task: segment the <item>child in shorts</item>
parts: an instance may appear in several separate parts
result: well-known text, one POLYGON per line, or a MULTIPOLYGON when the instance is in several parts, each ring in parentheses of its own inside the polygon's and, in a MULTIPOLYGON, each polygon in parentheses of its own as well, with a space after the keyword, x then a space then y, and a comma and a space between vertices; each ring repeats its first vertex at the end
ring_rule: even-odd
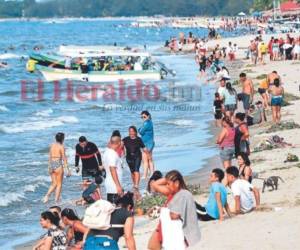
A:
POLYGON ((220 97, 220 94, 219 93, 215 93, 214 106, 215 125, 217 127, 221 127, 221 121, 223 116, 222 112, 223 102, 220 97))

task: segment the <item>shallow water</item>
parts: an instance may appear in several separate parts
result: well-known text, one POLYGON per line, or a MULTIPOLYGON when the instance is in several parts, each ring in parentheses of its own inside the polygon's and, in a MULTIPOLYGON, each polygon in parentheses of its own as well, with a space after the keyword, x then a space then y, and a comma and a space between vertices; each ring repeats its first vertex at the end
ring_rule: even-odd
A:
MULTIPOLYGON (((1 249, 8 249, 12 246, 37 237, 42 231, 39 225, 39 213, 48 208, 40 201, 47 190, 50 180, 47 173, 47 159, 48 147, 56 133, 61 131, 67 134, 65 143, 70 165, 74 165, 74 147, 80 135, 84 135, 99 146, 103 150, 113 129, 119 129, 123 135, 127 135, 127 128, 131 125, 141 126, 140 113, 142 109, 149 109, 152 114, 155 130, 155 138, 156 146, 154 152, 156 167, 164 172, 173 169, 177 169, 186 174, 190 173, 202 166, 205 159, 215 154, 214 149, 203 146, 210 137, 209 128, 212 118, 212 100, 215 86, 202 85, 196 79, 197 69, 192 56, 182 55, 178 56, 161 54, 155 57, 177 72, 177 76, 171 79, 178 86, 184 86, 195 85, 201 89, 201 98, 190 101, 177 97, 170 97, 168 88, 170 79, 157 82, 146 82, 158 86, 162 97, 159 101, 153 102, 144 99, 138 102, 126 101, 104 101, 101 97, 96 101, 87 101, 83 102, 74 96, 73 101, 68 101, 63 91, 61 101, 53 102, 53 83, 44 83, 44 99, 37 101, 22 101, 21 96, 21 80, 34 81, 41 79, 41 75, 35 74, 30 74, 25 71, 25 61, 21 58, 27 56, 36 44, 44 47, 43 51, 53 50, 62 44, 75 44, 82 45, 105 44, 110 45, 116 42, 120 45, 127 46, 142 46, 146 43, 148 50, 153 51, 171 36, 178 35, 179 30, 167 28, 159 29, 141 29, 129 27, 129 21, 108 21, 104 20, 90 21, 77 20, 54 24, 42 21, 24 22, 0 22, 0 61, 8 62, 9 68, 0 70, 0 184, 0 243, 1 249), (12 45, 14 50, 8 50, 12 45)), ((65 206, 81 195, 78 185, 81 176, 75 175, 64 180, 62 199, 65 206)), ((200 29, 191 29, 196 35, 204 36, 208 31, 200 29)), ((130 189, 130 184, 127 171, 126 187, 130 189)), ((62 82, 61 87, 65 88, 67 82, 62 82)), ((75 88, 81 83, 74 83, 75 88)), ((100 90, 99 95, 104 92, 100 90)))

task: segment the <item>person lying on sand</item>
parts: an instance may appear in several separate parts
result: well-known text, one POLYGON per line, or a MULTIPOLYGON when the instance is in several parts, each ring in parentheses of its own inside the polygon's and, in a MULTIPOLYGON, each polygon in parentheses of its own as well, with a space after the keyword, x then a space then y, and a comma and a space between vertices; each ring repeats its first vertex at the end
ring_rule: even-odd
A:
POLYGON ((237 215, 247 213, 252 211, 257 208, 260 204, 260 195, 258 189, 256 188, 251 184, 247 181, 243 179, 239 179, 239 171, 237 167, 233 166, 230 167, 226 169, 227 179, 233 194, 235 202, 235 207, 233 213, 237 215), (252 193, 254 193, 255 200, 255 204, 253 197, 252 193))

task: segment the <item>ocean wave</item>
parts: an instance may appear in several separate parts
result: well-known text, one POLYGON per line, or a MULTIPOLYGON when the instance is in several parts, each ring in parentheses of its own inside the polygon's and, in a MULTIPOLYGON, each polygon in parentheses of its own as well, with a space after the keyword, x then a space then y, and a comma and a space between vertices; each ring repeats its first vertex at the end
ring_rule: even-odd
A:
POLYGON ((173 124, 171 125, 181 126, 190 127, 194 125, 194 122, 191 120, 177 119, 179 120, 174 120, 166 121, 167 124, 173 124))
POLYGON ((2 59, 8 59, 21 58, 21 56, 16 54, 10 53, 3 53, 5 54, 0 54, 0 59, 4 60, 2 59))
POLYGON ((22 212, 16 212, 14 211, 8 214, 10 216, 23 216, 27 215, 31 213, 31 210, 27 209, 24 210, 20 211, 22 212))
POLYGON ((52 109, 47 109, 45 110, 39 111, 35 113, 36 116, 47 117, 49 117, 51 113, 52 115, 53 111, 52 109))
POLYGON ((109 103, 108 104, 94 105, 93 105, 89 107, 83 108, 86 109, 94 109, 109 110, 113 110, 119 108, 120 108, 123 106, 119 104, 109 103))
POLYGON ((79 121, 76 117, 72 116, 61 116, 61 117, 38 121, 27 122, 23 122, 23 123, 19 122, 12 124, 6 124, 0 125, 0 132, 7 133, 7 134, 18 133, 24 133, 22 132, 41 130, 50 128, 55 127, 61 126, 65 124, 72 123, 78 123, 79 121))
POLYGON ((30 179, 31 183, 24 186, 22 190, 23 191, 16 192, 12 192, 0 193, 0 207, 6 207, 10 205, 12 203, 20 202, 26 198, 26 194, 29 193, 33 193, 41 186, 48 186, 48 184, 50 180, 49 176, 37 176, 39 177, 31 178, 30 179))
POLYGON ((5 207, 14 202, 18 202, 25 198, 25 194, 24 192, 16 193, 11 193, 7 192, 9 193, 1 193, 0 198, 0 207, 5 207))
POLYGON ((4 105, 0 105, 0 111, 5 112, 9 111, 9 109, 4 105))
POLYGON ((6 92, 1 92, 0 95, 3 96, 14 96, 20 93, 19 91, 4 91, 6 92))

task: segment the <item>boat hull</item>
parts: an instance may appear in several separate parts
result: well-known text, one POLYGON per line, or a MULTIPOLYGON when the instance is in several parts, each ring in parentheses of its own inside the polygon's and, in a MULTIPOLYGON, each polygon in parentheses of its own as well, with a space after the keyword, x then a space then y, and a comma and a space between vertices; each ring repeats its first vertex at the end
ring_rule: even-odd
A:
POLYGON ((78 81, 99 82, 115 82, 121 80, 161 80, 161 75, 159 71, 155 70, 130 71, 108 71, 90 72, 86 74, 82 74, 80 71, 60 69, 51 68, 43 67, 38 67, 38 69, 42 74, 46 81, 56 81, 65 80, 65 79, 78 81))

